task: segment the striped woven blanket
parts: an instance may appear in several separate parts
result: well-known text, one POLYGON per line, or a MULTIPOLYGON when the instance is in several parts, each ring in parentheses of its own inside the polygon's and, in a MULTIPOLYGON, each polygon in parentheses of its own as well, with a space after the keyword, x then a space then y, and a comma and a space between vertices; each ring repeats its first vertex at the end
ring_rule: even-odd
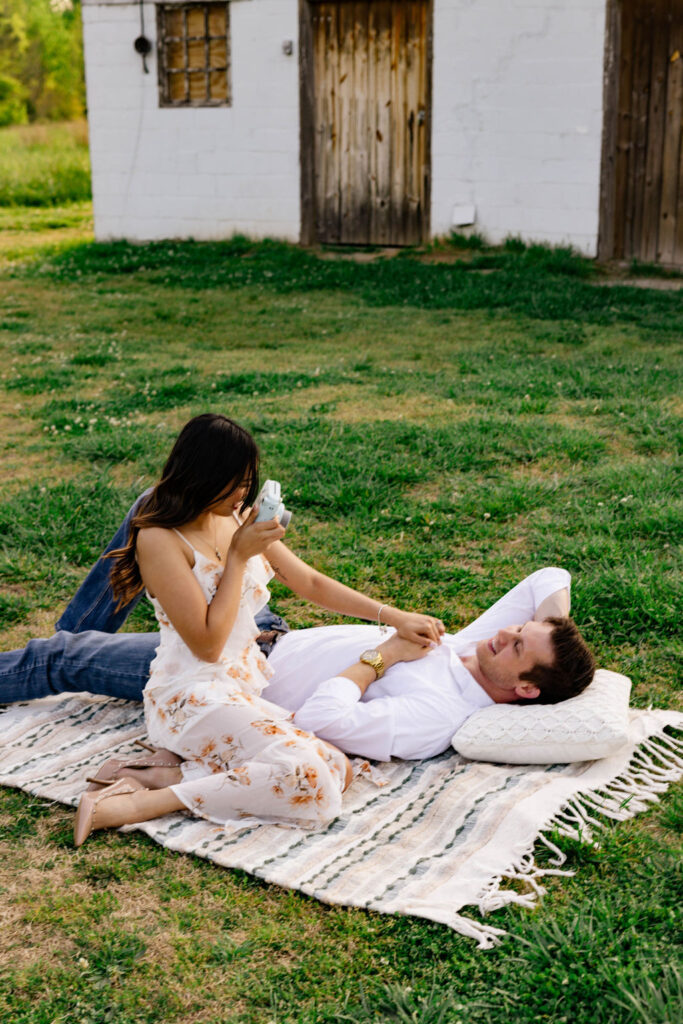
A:
MULTIPOLYGON (((453 752, 425 762, 395 762, 380 766, 386 783, 380 787, 360 776, 345 794, 343 815, 321 831, 311 832, 274 825, 249 825, 229 831, 179 813, 126 829, 139 829, 168 849, 204 857, 224 867, 241 868, 270 883, 299 890, 325 902, 433 919, 475 939, 481 949, 494 945, 503 931, 481 918, 510 903, 532 906, 543 893, 542 876, 563 873, 564 856, 558 846, 563 835, 590 841, 602 818, 626 820, 643 810, 683 774, 683 743, 665 732, 665 727, 683 728, 683 713, 658 711, 634 711, 631 720, 631 742, 617 755, 597 761, 548 766, 512 766, 468 761, 453 752), (552 850, 552 866, 541 869, 534 860, 534 846, 539 840, 552 850), (510 880, 523 881, 525 892, 505 886, 510 880), (471 907, 478 915, 461 913, 471 907)), ((138 753, 133 741, 145 736, 141 705, 80 695, 12 705, 1 711, 0 783, 75 807, 86 780, 106 757, 138 753)))

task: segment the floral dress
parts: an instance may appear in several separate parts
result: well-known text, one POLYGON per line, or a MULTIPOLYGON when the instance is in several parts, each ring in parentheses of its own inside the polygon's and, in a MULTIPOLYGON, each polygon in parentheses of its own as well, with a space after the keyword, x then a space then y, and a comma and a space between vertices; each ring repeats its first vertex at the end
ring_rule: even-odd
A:
MULTIPOLYGON (((253 616, 269 599, 267 583, 274 573, 262 555, 248 559, 243 578, 241 601, 237 617, 218 662, 209 663, 196 657, 177 633, 157 599, 150 597, 160 627, 160 640, 144 692, 144 706, 148 735, 155 745, 169 749, 186 759, 182 765, 183 780, 171 788, 190 812, 223 826, 248 819, 311 827, 328 822, 340 814, 346 766, 345 756, 292 723, 292 714, 260 697, 260 692, 274 672, 254 641, 259 632, 253 616)), ((179 533, 194 553, 193 572, 208 603, 213 599, 224 567, 198 551, 179 533)))

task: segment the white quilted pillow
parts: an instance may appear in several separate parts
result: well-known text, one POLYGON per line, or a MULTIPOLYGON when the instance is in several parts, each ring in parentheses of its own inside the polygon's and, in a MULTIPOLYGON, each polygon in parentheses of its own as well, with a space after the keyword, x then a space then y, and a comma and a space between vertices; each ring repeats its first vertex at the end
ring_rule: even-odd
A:
POLYGON ((470 759, 505 763, 528 764, 565 763, 595 759, 611 755, 628 740, 628 711, 631 682, 629 678, 611 671, 598 669, 590 685, 578 696, 557 704, 547 705, 535 704, 527 705, 495 704, 472 714, 452 738, 451 744, 457 752, 470 759))

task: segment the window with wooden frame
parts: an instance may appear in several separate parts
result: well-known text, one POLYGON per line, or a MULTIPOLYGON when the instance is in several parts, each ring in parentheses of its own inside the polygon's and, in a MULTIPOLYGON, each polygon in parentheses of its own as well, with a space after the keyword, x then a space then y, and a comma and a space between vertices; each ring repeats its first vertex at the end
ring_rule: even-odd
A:
POLYGON ((157 4, 157 27, 160 106, 223 106, 231 104, 230 83, 229 6, 227 2, 157 4))

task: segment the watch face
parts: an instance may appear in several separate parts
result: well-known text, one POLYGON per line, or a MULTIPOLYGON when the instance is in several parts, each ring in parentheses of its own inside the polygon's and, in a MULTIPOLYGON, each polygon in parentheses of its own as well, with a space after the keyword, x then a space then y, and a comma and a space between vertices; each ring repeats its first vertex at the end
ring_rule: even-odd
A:
POLYGON ((381 656, 378 651, 374 649, 370 649, 363 652, 360 658, 367 659, 375 659, 381 656))

